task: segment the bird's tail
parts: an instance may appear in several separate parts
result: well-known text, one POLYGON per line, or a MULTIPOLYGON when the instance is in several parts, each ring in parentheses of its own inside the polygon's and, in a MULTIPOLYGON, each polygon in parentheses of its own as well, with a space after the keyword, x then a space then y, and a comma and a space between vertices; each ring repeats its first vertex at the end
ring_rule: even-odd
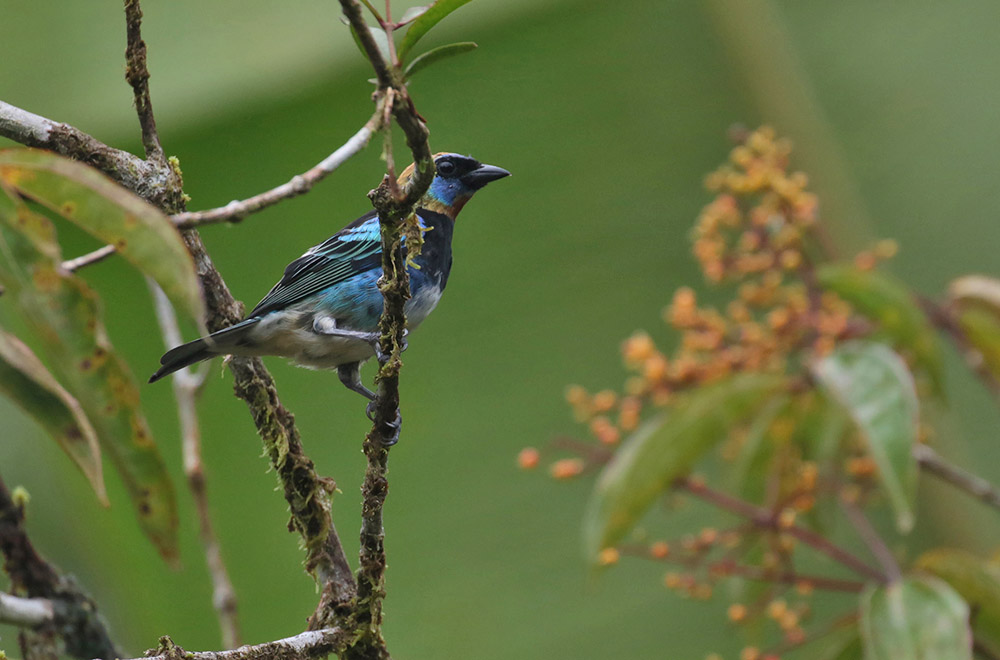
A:
POLYGON ((232 348, 239 344, 242 337, 259 322, 260 318, 255 317, 216 332, 210 335, 176 347, 164 354, 160 360, 161 366, 150 378, 148 382, 152 383, 185 367, 216 356, 229 353, 232 348))

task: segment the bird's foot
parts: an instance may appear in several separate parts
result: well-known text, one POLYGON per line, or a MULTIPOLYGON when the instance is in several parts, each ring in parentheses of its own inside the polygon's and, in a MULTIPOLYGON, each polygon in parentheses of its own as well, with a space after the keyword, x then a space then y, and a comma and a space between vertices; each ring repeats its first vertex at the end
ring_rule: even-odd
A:
MULTIPOLYGON (((392 446, 398 442, 402 422, 400 410, 396 409, 396 418, 391 422, 384 423, 384 428, 379 430, 383 433, 382 445, 387 446, 392 446)), ((366 409, 366 414, 373 423, 375 422, 375 401, 370 401, 366 409)))

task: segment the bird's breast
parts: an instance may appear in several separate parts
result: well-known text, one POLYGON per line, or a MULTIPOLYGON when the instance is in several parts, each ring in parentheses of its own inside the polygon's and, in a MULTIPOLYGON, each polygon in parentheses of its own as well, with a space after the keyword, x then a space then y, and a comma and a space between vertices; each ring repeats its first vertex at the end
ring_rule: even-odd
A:
POLYGON ((404 307, 407 318, 409 328, 414 329, 431 313, 438 303, 442 295, 443 289, 439 281, 422 281, 419 276, 411 277, 411 298, 404 307))

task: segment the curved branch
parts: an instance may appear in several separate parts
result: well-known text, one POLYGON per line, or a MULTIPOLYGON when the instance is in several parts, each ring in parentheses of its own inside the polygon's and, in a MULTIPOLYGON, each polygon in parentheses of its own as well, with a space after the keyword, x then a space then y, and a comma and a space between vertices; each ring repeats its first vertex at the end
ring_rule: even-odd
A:
POLYGON ((116 252, 115 246, 109 244, 76 258, 62 262, 61 266, 64 270, 72 272, 84 267, 104 260, 116 252))
POLYGON ((204 211, 177 213, 171 218, 179 228, 190 228, 208 224, 223 222, 238 222, 249 215, 274 205, 281 201, 303 194, 311 190, 314 185, 336 170, 339 166, 358 153, 367 145, 374 131, 378 129, 381 121, 379 113, 375 113, 365 125, 346 142, 322 161, 301 175, 297 175, 287 182, 270 190, 240 201, 235 200, 224 206, 204 211))
POLYGON ((154 653, 133 660, 308 660, 325 657, 329 655, 346 644, 350 635, 340 628, 333 627, 312 631, 308 631, 291 637, 255 645, 248 645, 225 651, 186 652, 167 637, 161 638, 159 647, 154 653))
POLYGON ((1000 508, 1000 490, 985 479, 955 466, 947 461, 929 446, 922 444, 916 444, 911 451, 921 468, 985 503, 996 508, 1000 508))

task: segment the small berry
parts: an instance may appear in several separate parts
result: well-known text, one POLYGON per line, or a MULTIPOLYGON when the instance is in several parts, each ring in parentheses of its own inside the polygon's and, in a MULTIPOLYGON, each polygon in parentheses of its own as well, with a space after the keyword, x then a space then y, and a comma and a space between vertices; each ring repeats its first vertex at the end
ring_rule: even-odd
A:
POLYGON ((727 615, 730 621, 737 623, 741 622, 746 619, 747 613, 747 609, 745 605, 737 603, 730 605, 727 611, 727 615))
POLYGON ((670 545, 664 541, 659 541, 651 544, 649 551, 651 556, 657 559, 665 559, 670 553, 670 545))
POLYGON ((584 466, 583 460, 579 458, 568 458, 559 460, 553 463, 550 467, 550 473, 553 478, 561 480, 569 479, 582 473, 584 466))
POLYGON ((608 547, 600 551, 598 559, 599 563, 603 566, 607 566, 615 564, 620 560, 620 553, 615 547, 608 547))
POLYGON ((530 447, 526 447, 519 452, 518 457, 518 464, 521 469, 529 470, 536 468, 539 463, 540 455, 537 449, 530 447))

